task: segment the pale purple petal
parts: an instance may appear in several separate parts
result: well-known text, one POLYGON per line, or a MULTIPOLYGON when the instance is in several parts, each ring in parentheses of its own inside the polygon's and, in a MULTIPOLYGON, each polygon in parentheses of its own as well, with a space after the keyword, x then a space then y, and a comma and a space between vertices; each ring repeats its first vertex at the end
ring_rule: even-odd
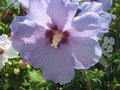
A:
MULTIPOLYGON (((51 0, 39 0, 41 4, 41 6, 46 12, 47 10, 48 5, 50 1, 51 0)), ((30 0, 18 0, 25 8, 29 9, 30 0)))
POLYGON ((94 3, 87 2, 83 2, 85 3, 82 3, 80 7, 81 11, 79 15, 80 15, 90 12, 94 12, 99 14, 100 13, 103 11, 103 7, 101 3, 93 2, 94 3))
POLYGON ((40 0, 41 4, 42 2, 42 6, 44 9, 46 13, 47 11, 48 5, 51 0, 40 0))
POLYGON ((79 0, 62 0, 65 1, 67 3, 79 3, 79 0))
POLYGON ((19 29, 18 26, 18 22, 22 22, 26 19, 25 16, 16 16, 12 22, 10 27, 12 30, 11 34, 12 32, 12 36, 14 31, 14 33, 19 29))
POLYGON ((76 36, 72 37, 71 35, 70 39, 71 45, 74 49, 73 52, 74 52, 75 64, 75 68, 78 69, 87 69, 95 65, 99 60, 102 54, 102 52, 99 44, 98 41, 92 38, 84 37, 77 37, 79 36, 74 37, 76 36))
POLYGON ((48 51, 49 53, 45 59, 46 60, 43 67, 43 76, 45 79, 54 81, 56 83, 63 84, 67 83, 73 79, 74 75, 74 70, 73 63, 72 65, 70 58, 71 60, 70 56, 69 59, 65 52, 63 47, 59 47, 58 49, 52 48, 51 47, 48 51))
POLYGON ((104 11, 111 10, 112 2, 112 0, 97 0, 102 3, 103 3, 103 9, 104 11))
POLYGON ((38 68, 42 66, 43 66, 44 59, 46 62, 45 58, 45 56, 46 58, 49 53, 48 51, 49 49, 50 44, 49 46, 48 41, 49 40, 43 39, 45 38, 41 38, 38 40, 37 41, 35 44, 25 44, 22 49, 21 48, 20 54, 24 60, 26 62, 27 62, 36 68, 38 68))
POLYGON ((92 30, 99 29, 101 26, 100 20, 100 16, 98 14, 94 13, 87 13, 81 16, 76 17, 73 22, 73 26, 76 30, 81 31, 88 30, 92 30))
POLYGON ((58 0, 51 0, 51 1, 48 6, 47 13, 47 14, 51 17, 53 25, 57 26, 59 30, 60 29, 61 30, 66 29, 66 27, 68 26, 68 22, 70 24, 73 18, 78 7, 78 3, 68 3, 68 1, 58 0), (65 28, 64 27, 66 24, 67 22, 67 25, 65 28))
POLYGON ((100 17, 100 22, 101 26, 100 29, 102 29, 98 31, 100 32, 99 35, 100 35, 104 33, 107 33, 109 28, 109 26, 111 22, 112 18, 113 20, 113 15, 110 14, 106 12, 102 11, 102 4, 97 2, 91 2, 93 3, 89 2, 85 2, 80 6, 81 12, 79 15, 80 16, 85 14, 83 13, 93 12, 98 13, 100 17))
POLYGON ((51 17, 53 24, 59 28, 61 31, 63 29, 65 24, 67 21, 68 12, 66 6, 65 7, 65 2, 64 2, 61 0, 51 0, 51 1, 48 6, 47 12, 50 17, 51 17))
POLYGON ((78 0, 71 0, 72 3, 78 3, 80 1, 78 0))
POLYGON ((86 0, 84 1, 91 2, 97 2, 98 4, 98 2, 103 4, 103 9, 104 11, 111 10, 112 2, 112 0, 86 0))
POLYGON ((109 26, 111 22, 114 17, 112 14, 106 12, 102 12, 104 13, 101 13, 100 17, 101 15, 101 24, 102 26, 101 25, 102 29, 109 29, 109 26))
POLYGON ((42 34, 43 34, 44 31, 45 33, 45 29, 41 26, 33 22, 31 22, 27 20, 22 21, 24 20, 22 19, 26 17, 16 17, 13 21, 11 25, 12 33, 12 37, 13 43, 12 43, 14 47, 17 51, 20 51, 23 45, 27 43, 35 43, 36 39, 42 34))
POLYGON ((103 34, 104 33, 100 30, 102 29, 96 29, 94 30, 89 30, 79 31, 73 30, 69 30, 71 36, 75 36, 86 37, 94 37, 98 38, 96 36, 103 34))
POLYGON ((26 17, 21 16, 14 18, 14 19, 11 24, 11 31, 12 29, 11 35, 13 42, 12 43, 14 48, 18 51, 20 51, 21 48, 24 43, 21 39, 20 41, 20 38, 16 35, 14 35, 18 32, 19 28, 18 24, 20 24, 17 22, 22 22, 26 19, 24 18, 26 17), (19 41, 19 42, 18 43, 18 41, 19 41))
POLYGON ((42 4, 40 0, 30 0, 30 4, 28 14, 26 17, 29 19, 38 23, 41 25, 43 25, 47 27, 47 24, 51 22, 50 19, 50 18, 46 13, 45 9, 42 4))
POLYGON ((68 30, 72 28, 72 22, 77 11, 78 7, 78 3, 73 3, 75 4, 71 3, 70 4, 66 4, 69 12, 68 13, 68 18, 63 30, 64 32, 64 30, 68 30))
POLYGON ((100 15, 101 19, 101 30, 99 32, 98 37, 102 35, 100 34, 108 33, 110 28, 109 27, 110 25, 112 20, 115 19, 116 16, 106 12, 102 12, 100 15))

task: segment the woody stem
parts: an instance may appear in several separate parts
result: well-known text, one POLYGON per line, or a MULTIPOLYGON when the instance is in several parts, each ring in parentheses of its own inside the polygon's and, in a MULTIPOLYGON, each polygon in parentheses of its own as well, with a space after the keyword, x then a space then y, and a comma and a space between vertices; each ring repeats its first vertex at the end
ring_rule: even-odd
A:
POLYGON ((88 76, 87 75, 86 71, 84 70, 83 69, 83 73, 85 77, 87 82, 87 86, 88 90, 92 90, 90 80, 88 76))

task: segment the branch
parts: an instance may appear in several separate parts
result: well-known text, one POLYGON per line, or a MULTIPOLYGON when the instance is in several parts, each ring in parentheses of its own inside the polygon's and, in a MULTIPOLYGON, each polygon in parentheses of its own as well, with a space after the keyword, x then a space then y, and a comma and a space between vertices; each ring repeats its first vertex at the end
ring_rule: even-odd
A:
POLYGON ((92 90, 90 81, 88 76, 87 75, 86 71, 84 70, 83 69, 83 73, 86 79, 87 83, 88 90, 92 90))

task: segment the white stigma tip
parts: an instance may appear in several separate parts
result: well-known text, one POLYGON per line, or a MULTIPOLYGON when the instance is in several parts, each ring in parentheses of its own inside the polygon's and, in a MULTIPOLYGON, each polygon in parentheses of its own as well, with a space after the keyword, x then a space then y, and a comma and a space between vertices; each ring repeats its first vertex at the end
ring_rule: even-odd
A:
POLYGON ((58 47, 53 45, 52 43, 51 46, 51 47, 55 48, 59 48, 58 47))

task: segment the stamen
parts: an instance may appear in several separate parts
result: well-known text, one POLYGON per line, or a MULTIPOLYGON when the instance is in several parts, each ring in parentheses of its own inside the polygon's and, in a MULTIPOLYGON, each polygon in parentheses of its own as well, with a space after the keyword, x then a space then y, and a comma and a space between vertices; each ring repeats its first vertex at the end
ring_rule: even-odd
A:
POLYGON ((58 46, 58 45, 62 39, 63 35, 63 33, 59 31, 54 31, 54 36, 53 37, 51 46, 55 48, 59 47, 58 46))

